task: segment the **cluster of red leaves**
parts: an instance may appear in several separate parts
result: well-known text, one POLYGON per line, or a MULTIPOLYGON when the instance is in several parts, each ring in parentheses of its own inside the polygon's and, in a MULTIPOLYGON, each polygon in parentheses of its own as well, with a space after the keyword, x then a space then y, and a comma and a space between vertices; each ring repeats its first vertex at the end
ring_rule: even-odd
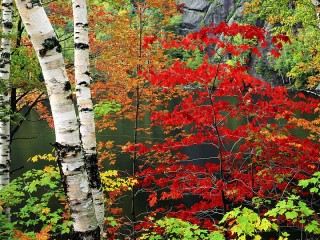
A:
MULTIPOLYGON (((212 230, 214 222, 218 215, 240 204, 246 204, 254 197, 276 201, 280 200, 286 192, 294 191, 302 196, 306 194, 297 185, 298 180, 309 178, 315 171, 319 171, 319 144, 306 138, 298 138, 290 132, 297 127, 288 121, 298 113, 311 114, 318 105, 320 101, 300 94, 300 100, 292 99, 284 87, 272 87, 267 83, 251 76, 245 67, 239 65, 233 66, 222 63, 211 64, 207 56, 197 69, 189 69, 183 61, 177 61, 170 67, 164 70, 156 71, 149 70, 141 74, 159 89, 164 89, 163 96, 177 89, 183 89, 187 92, 173 108, 153 112, 151 118, 153 125, 161 127, 168 136, 165 141, 157 143, 150 147, 143 145, 127 147, 129 151, 136 149, 142 155, 146 153, 163 156, 158 165, 144 168, 136 175, 140 182, 140 187, 149 192, 149 205, 157 212, 166 212, 167 216, 178 217, 212 230), (190 160, 184 157, 171 157, 187 147, 202 144, 212 145, 213 157, 207 160, 190 160), (169 200, 177 202, 169 212, 157 204, 169 200), (243 124, 235 127, 231 123, 236 119, 243 124), (191 195, 193 200, 187 200, 191 195)), ((249 49, 259 57, 260 53, 257 46, 244 45, 236 46, 217 37, 222 34, 228 37, 240 34, 245 39, 256 39, 262 48, 267 46, 264 30, 253 26, 234 24, 230 26, 223 23, 216 27, 204 28, 199 32, 190 34, 181 41, 163 42, 165 48, 180 48, 192 50, 197 47, 201 50, 214 46, 236 56, 249 49)), ((272 43, 281 51, 281 43, 290 41, 286 36, 281 35, 273 38, 272 43)))
POLYGON ((221 33, 225 36, 233 37, 240 34, 244 40, 251 40, 255 39, 259 43, 261 47, 267 47, 266 37, 265 39, 266 34, 265 30, 251 25, 241 25, 234 23, 230 26, 225 23, 221 23, 217 26, 212 26, 203 28, 198 32, 191 33, 182 40, 181 42, 175 41, 168 42, 164 40, 163 43, 163 47, 167 49, 176 48, 183 48, 187 50, 193 50, 198 46, 200 50, 204 50, 208 47, 214 45, 220 48, 225 48, 225 51, 237 56, 243 52, 251 49, 254 54, 261 56, 259 51, 256 46, 251 46, 247 44, 240 44, 236 46, 228 42, 223 41, 220 37, 221 33))

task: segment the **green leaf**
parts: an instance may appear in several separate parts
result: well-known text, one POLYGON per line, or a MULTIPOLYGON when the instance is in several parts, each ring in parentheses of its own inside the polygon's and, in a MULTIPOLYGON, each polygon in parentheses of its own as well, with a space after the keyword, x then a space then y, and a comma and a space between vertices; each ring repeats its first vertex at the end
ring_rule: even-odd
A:
POLYGON ((306 223, 306 220, 304 219, 302 219, 298 221, 302 224, 306 223))
POLYGON ((276 217, 278 214, 278 210, 279 209, 275 208, 273 209, 272 209, 265 213, 265 216, 271 216, 276 217))
POLYGON ((320 178, 320 171, 316 172, 312 175, 315 177, 316 177, 320 178))
POLYGON ((208 235, 208 239, 221 240, 225 240, 225 238, 223 234, 217 231, 213 232, 212 232, 208 235))
POLYGON ((259 235, 255 235, 254 238, 254 240, 261 240, 263 238, 259 235))
POLYGON ((299 210, 302 212, 302 215, 309 216, 313 215, 314 214, 314 210, 311 209, 307 207, 306 203, 305 203, 301 201, 299 201, 298 204, 300 208, 299 210))
POLYGON ((305 230, 308 232, 313 232, 316 228, 317 226, 313 224, 309 224, 305 226, 305 230))
POLYGON ((118 224, 117 223, 114 218, 115 217, 107 217, 106 219, 109 223, 110 226, 114 227, 118 224))
POLYGON ((262 230, 267 231, 271 226, 271 222, 265 218, 263 218, 260 225, 259 229, 262 230))
POLYGON ((295 211, 289 211, 285 213, 286 218, 289 219, 296 219, 298 215, 299 214, 295 211))
POLYGON ((312 220, 311 223, 305 226, 305 231, 316 234, 320 234, 320 223, 314 220, 312 220))
POLYGON ((313 193, 318 193, 319 191, 320 190, 316 187, 314 187, 310 189, 310 192, 313 193))
POLYGON ((121 104, 118 103, 114 101, 111 101, 107 102, 101 102, 95 105, 94 106, 94 113, 96 117, 102 116, 107 114, 111 112, 117 112, 121 110, 121 104))
POLYGON ((286 232, 282 232, 282 236, 287 237, 288 237, 290 236, 291 235, 286 232))

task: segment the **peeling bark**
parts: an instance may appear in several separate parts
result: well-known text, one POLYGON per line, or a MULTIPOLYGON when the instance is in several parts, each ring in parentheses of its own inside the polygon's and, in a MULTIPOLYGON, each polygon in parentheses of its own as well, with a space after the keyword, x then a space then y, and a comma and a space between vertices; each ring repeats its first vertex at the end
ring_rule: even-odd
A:
POLYGON ((96 143, 96 138, 94 118, 93 105, 91 98, 90 83, 89 60, 89 45, 88 32, 87 11, 86 0, 73 0, 72 3, 73 8, 74 24, 75 69, 76 91, 77 104, 79 112, 80 130, 84 158, 86 162, 88 177, 89 175, 89 183, 92 190, 95 211, 98 223, 102 231, 103 228, 104 216, 104 208, 103 195, 100 176, 98 167, 96 143))
MULTIPOLYGON (((10 154, 10 100, 9 96, 10 86, 9 77, 10 79, 11 44, 11 40, 9 36, 11 34, 13 25, 12 22, 12 0, 3 0, 2 3, 2 23, 1 21, 2 29, 1 47, 0 66, 0 189, 3 189, 10 181, 10 161, 11 163, 10 154)), ((3 210, 5 214, 9 216, 10 212, 9 207, 3 210)))
POLYGON ((16 4, 19 12, 38 57, 42 70, 47 90, 54 122, 56 139, 55 147, 57 152, 58 158, 57 158, 64 187, 69 203, 73 225, 74 239, 100 239, 100 227, 98 226, 93 205, 92 194, 89 184, 86 170, 85 162, 82 156, 78 124, 75 110, 71 97, 70 99, 71 92, 69 87, 69 81, 67 77, 60 44, 49 20, 43 8, 39 2, 32 0, 16 0, 16 4))

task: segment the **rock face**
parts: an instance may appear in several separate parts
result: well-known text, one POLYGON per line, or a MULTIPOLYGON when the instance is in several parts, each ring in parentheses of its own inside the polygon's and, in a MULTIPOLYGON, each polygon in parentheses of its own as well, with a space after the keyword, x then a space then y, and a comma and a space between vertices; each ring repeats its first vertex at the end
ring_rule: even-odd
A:
MULTIPOLYGON (((182 22, 179 28, 180 34, 185 35, 191 32, 199 31, 203 27, 212 24, 217 25, 222 22, 226 22, 230 24, 234 22, 241 22, 242 18, 242 13, 244 9, 243 5, 247 0, 181 0, 184 5, 183 9, 184 13, 182 18, 182 22)), ((269 82, 274 85, 285 85, 289 83, 287 79, 282 76, 280 76, 271 68, 267 57, 270 50, 270 48, 262 49, 262 58, 257 58, 256 56, 252 56, 249 64, 250 72, 254 77, 262 79, 269 82)), ((267 31, 270 26, 261 21, 260 21, 255 24, 260 27, 264 27, 267 31)), ((320 83, 315 90, 320 91, 320 83)), ((270 36, 266 36, 270 39, 270 36)))
MULTIPOLYGON (((207 26, 211 24, 217 25, 222 22, 226 22, 230 24, 234 22, 241 22, 242 19, 243 5, 246 0, 181 0, 184 4, 183 10, 184 12, 182 19, 182 23, 179 29, 181 34, 183 35, 200 30, 202 26, 207 26)), ((277 73, 270 68, 267 56, 270 49, 262 49, 262 58, 257 58, 256 56, 252 56, 250 60, 249 66, 250 70, 250 74, 257 78, 259 78, 269 82, 274 85, 279 85, 286 84, 281 77, 277 75, 277 73)), ((268 25, 266 25, 262 22, 257 22, 257 26, 268 28, 268 25)))
POLYGON ((184 12, 181 26, 180 30, 182 34, 185 34, 199 30, 202 27, 211 24, 218 24, 221 22, 226 22, 230 23, 237 19, 241 18, 241 13, 243 10, 243 6, 244 0, 213 0, 209 1, 201 0, 181 0, 184 4, 183 10, 184 12))

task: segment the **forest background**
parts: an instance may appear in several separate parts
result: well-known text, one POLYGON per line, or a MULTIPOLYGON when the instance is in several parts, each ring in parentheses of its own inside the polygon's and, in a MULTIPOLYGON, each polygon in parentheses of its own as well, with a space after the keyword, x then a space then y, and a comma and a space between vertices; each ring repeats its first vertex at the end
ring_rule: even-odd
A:
MULTIPOLYGON (((92 230, 78 230, 73 203, 68 194, 69 185, 64 183, 61 146, 54 143, 53 152, 32 156, 27 164, 43 161, 43 167, 25 171, 23 167, 9 170, 10 158, 1 163, 1 174, 18 175, 8 183, 2 182, 0 200, 2 212, 0 230, 4 239, 152 239, 245 239, 249 237, 256 239, 313 239, 320 235, 319 202, 319 97, 317 91, 320 85, 319 31, 319 3, 315 1, 214 1, 185 1, 178 4, 174 1, 96 1, 87 2, 90 52, 90 68, 85 75, 90 76, 93 107, 81 107, 78 112, 94 112, 97 134, 125 135, 125 141, 117 142, 113 137, 97 143, 99 174, 96 186, 98 192, 100 179, 104 196, 103 224, 99 225, 99 216, 91 216, 100 236, 92 230), (194 153, 195 146, 204 147, 210 152, 209 156, 201 157, 194 153), (127 125, 125 133, 121 127, 120 121, 127 125), (216 14, 210 19, 210 11, 216 14), (303 129, 303 135, 297 134, 303 129)), ((58 128, 51 115, 46 90, 46 76, 38 63, 37 56, 45 55, 51 51, 62 52, 70 84, 64 84, 69 99, 79 104, 79 85, 88 85, 77 81, 76 51, 87 49, 86 45, 75 44, 76 21, 71 2, 55 1, 48 2, 28 1, 24 5, 31 9, 44 8, 60 41, 49 41, 42 45, 46 52, 34 51, 18 11, 14 10, 12 25, 2 17, 2 39, 10 39, 12 43, 9 59, 2 44, 1 69, 10 63, 9 81, 3 76, 9 72, 1 70, 1 120, 3 125, 10 123, 10 137, 0 137, 11 143, 16 140, 15 136, 32 111, 37 111, 41 119, 45 120, 50 128, 58 128), (6 28, 12 29, 10 33, 5 32, 6 28)), ((2 12, 13 5, 3 0, 2 12)), ((88 152, 82 147, 83 159, 88 152)), ((92 166, 89 161, 85 160, 85 166, 92 166)))

